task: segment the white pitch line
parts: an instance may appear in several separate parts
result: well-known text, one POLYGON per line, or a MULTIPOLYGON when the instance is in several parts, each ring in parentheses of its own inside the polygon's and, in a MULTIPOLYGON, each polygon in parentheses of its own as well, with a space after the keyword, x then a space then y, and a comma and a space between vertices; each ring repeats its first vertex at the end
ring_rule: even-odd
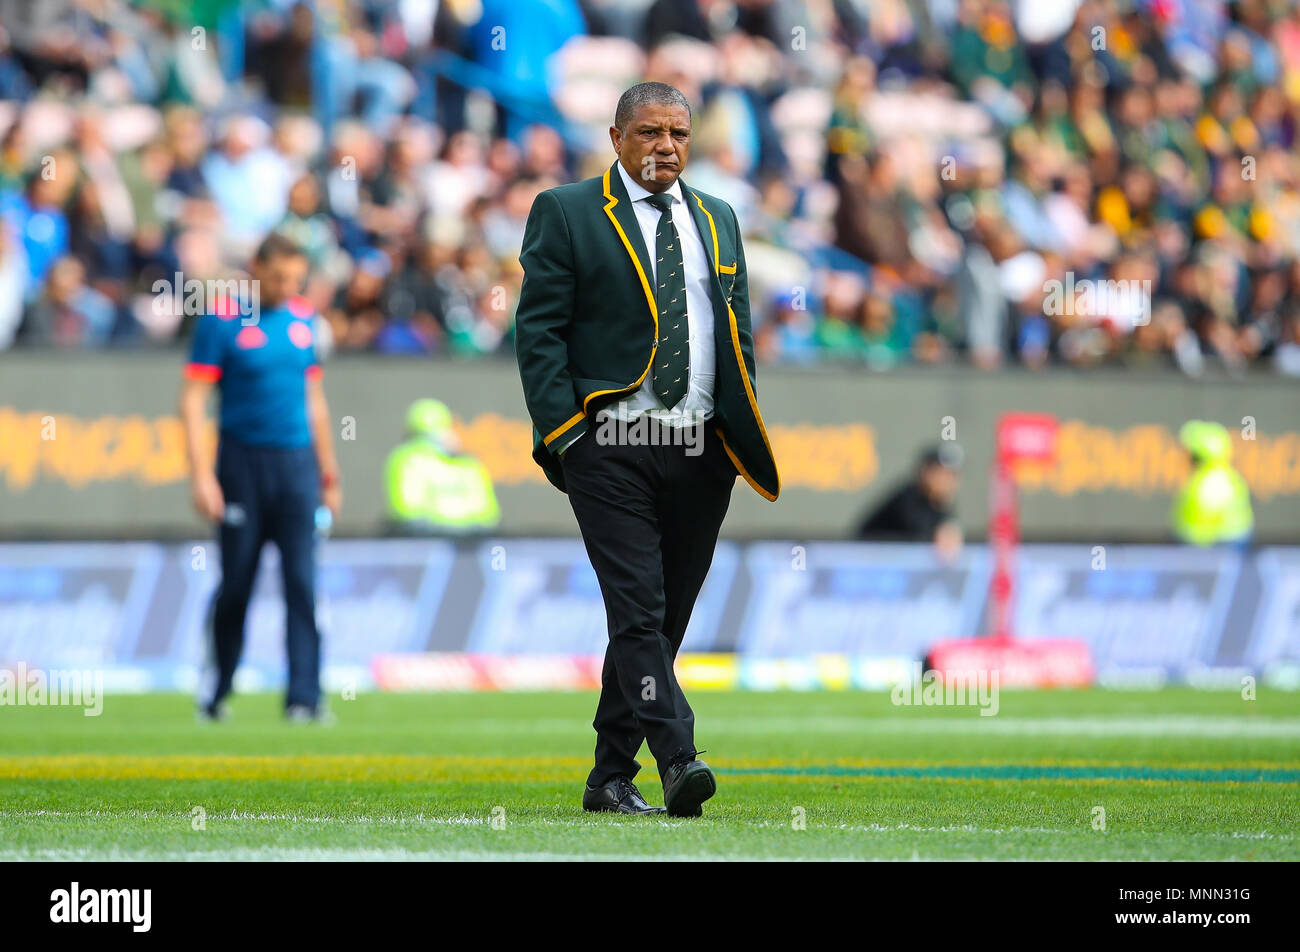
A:
MULTIPOLYGON (((902 823, 891 826, 882 824, 871 824, 863 826, 841 825, 836 829, 851 831, 876 832, 967 833, 982 835, 1009 835, 1032 834, 1095 836, 1097 832, 1089 828, 1063 828, 1059 829, 1038 827, 985 828, 967 824, 939 826, 922 826, 902 823)), ((1121 835, 1196 837, 1220 839, 1247 839, 1292 840, 1293 835, 1264 832, 1236 831, 1179 831, 1127 829, 1121 835)), ((1118 835, 1117 830, 1108 835, 1118 835)))
MULTIPOLYGON (((762 724, 762 730, 769 733, 840 732, 868 733, 991 735, 1032 736, 1136 736, 1237 738, 1244 737, 1300 737, 1300 719, 1213 718, 1192 716, 1152 716, 1148 718, 1020 718, 1000 716, 983 717, 972 711, 968 717, 945 717, 928 716, 854 719, 841 717, 794 719, 762 724)), ((720 724, 710 720, 710 731, 725 731, 729 726, 725 720, 720 724)), ((751 723, 746 731, 752 733, 755 728, 751 723)))
MULTIPOLYGON (((490 822, 490 818, 465 816, 453 817, 409 816, 376 816, 337 817, 326 815, 304 815, 219 811, 206 814, 204 819, 208 821, 226 820, 334 824, 347 824, 384 823, 398 825, 483 825, 490 822)), ((190 811, 183 812, 141 811, 137 810, 121 811, 90 810, 82 811, 40 810, 0 810, 0 819, 28 819, 40 817, 132 819, 150 818, 183 820, 188 824, 194 818, 190 811)), ((581 821, 574 820, 572 825, 582 825, 581 821)), ((541 820, 550 824, 558 821, 541 820)))
MULTIPOLYGON (((1300 738, 1300 718, 1210 717, 1199 715, 1153 715, 1145 717, 1063 717, 1027 718, 1005 715, 981 716, 974 707, 962 716, 936 716, 918 711, 915 716, 785 716, 771 720, 722 716, 707 719, 710 733, 752 735, 759 731, 769 734, 973 734, 1027 736, 1177 736, 1223 738, 1254 737, 1300 738)), ((448 725, 443 733, 462 736, 468 733, 491 735, 505 730, 515 734, 564 734, 573 732, 574 723, 568 719, 542 718, 520 723, 499 719, 488 719, 448 725)))
MULTIPOLYGON (((441 817, 420 815, 412 816, 346 816, 257 813, 232 811, 206 813, 205 821, 230 821, 277 822, 351 826, 376 823, 400 826, 484 826, 492 824, 490 816, 471 816, 441 817)), ((173 820, 189 825, 193 818, 192 812, 172 812, 131 810, 121 811, 90 810, 82 811, 0 810, 0 821, 7 819, 31 819, 43 817, 125 819, 150 819, 173 820)), ((593 819, 538 817, 516 818, 506 813, 506 825, 523 828, 554 827, 581 829, 598 829, 602 821, 593 819)), ((662 817, 628 819, 604 818, 633 827, 683 828, 693 821, 662 817)))
MULTIPOLYGON (((491 824, 490 818, 461 815, 456 817, 412 816, 378 816, 338 817, 334 816, 254 813, 210 813, 206 819, 327 824, 350 826, 372 823, 419 826, 483 826, 491 824)), ((1097 831, 1081 828, 1013 827, 987 828, 969 824, 926 826, 904 823, 892 824, 822 824, 815 821, 808 828, 818 832, 853 832, 882 833, 905 832, 950 834, 957 833, 987 836, 1044 835, 1065 836, 1092 836, 1097 831)), ((165 813, 158 811, 67 811, 31 810, 27 811, 0 811, 0 820, 11 818, 60 817, 73 818, 101 817, 116 819, 161 818, 187 822, 192 819, 192 813, 165 813)), ((1261 831, 1181 831, 1128 829, 1121 835, 1196 837, 1219 839, 1294 840, 1294 835, 1261 831)), ((507 817, 507 825, 522 828, 551 827, 596 829, 598 825, 590 820, 578 819, 536 818, 513 820, 507 817)), ((639 818, 628 823, 629 828, 685 828, 686 824, 667 818, 639 818)), ((758 821, 735 823, 736 829, 785 829, 786 822, 758 821)))
MULTIPOLYGON (((570 861, 585 862, 702 862, 778 862, 801 861, 801 858, 737 855, 715 856, 703 854, 501 852, 482 850, 427 850, 417 851, 397 849, 360 850, 338 849, 281 848, 268 847, 184 852, 139 852, 44 849, 28 851, 0 851, 0 861, 9 862, 31 861, 93 861, 208 862, 273 861, 374 862, 447 861, 556 862, 570 861)), ((809 857, 806 861, 855 861, 857 857, 809 857)))
MULTIPOLYGON (((829 734, 911 734, 1036 736, 1141 736, 1227 738, 1300 738, 1300 719, 1260 717, 1209 717, 1201 715, 1152 715, 1144 717, 1063 717, 1029 718, 1006 715, 982 716, 972 706, 960 715, 933 716, 918 709, 914 716, 890 716, 794 715, 760 719, 723 716, 709 717, 707 726, 712 734, 753 736, 757 732, 776 735, 829 734)), ((538 718, 520 722, 495 717, 442 725, 432 724, 417 737, 423 741, 444 736, 460 738, 470 735, 494 736, 505 731, 513 736, 565 736, 584 729, 580 719, 538 718)), ((187 737, 193 729, 185 725, 169 731, 164 724, 154 732, 187 737)))
MULTIPOLYGON (((882 833, 905 832, 952 834, 959 833, 994 836, 1023 835, 1095 836, 1097 832, 1089 828, 1062 828, 1028 827, 985 828, 971 824, 956 824, 936 826, 927 826, 904 823, 890 825, 877 823, 861 825, 845 824, 824 825, 811 823, 808 828, 823 831, 882 833)), ((1295 840, 1294 835, 1261 831, 1198 831, 1192 832, 1161 830, 1126 829, 1122 831, 1112 831, 1109 835, 1200 837, 1223 839, 1295 840)), ((764 821, 752 825, 761 828, 783 828, 787 824, 764 821)))

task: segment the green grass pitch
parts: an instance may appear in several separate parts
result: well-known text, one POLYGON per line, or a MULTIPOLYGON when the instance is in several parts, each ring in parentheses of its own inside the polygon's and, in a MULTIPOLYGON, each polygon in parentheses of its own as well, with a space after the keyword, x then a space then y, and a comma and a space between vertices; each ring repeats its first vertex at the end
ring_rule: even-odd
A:
MULTIPOLYGON (((1261 690, 1257 701, 1224 692, 1002 692, 999 713, 988 718, 971 707, 899 707, 884 693, 693 693, 698 743, 718 773, 719 791, 698 820, 584 814, 579 801, 591 750, 594 695, 577 693, 409 695, 370 694, 333 704, 339 722, 331 727, 288 725, 271 694, 236 697, 227 724, 199 725, 182 695, 108 696, 101 717, 86 717, 78 708, 0 707, 0 859, 661 859, 1300 860, 1300 695, 1261 690)), ((652 760, 643 748, 641 790, 653 802, 663 802, 652 760)))

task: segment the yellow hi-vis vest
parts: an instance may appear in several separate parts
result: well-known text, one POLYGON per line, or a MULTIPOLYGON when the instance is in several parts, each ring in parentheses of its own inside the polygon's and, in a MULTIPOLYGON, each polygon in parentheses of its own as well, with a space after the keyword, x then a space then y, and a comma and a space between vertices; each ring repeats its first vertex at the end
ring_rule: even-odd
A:
POLYGON ((427 439, 415 437, 397 447, 389 456, 385 466, 389 515, 397 522, 422 527, 459 531, 494 528, 500 522, 500 509, 489 474, 483 464, 472 457, 446 455, 427 439))
POLYGON ((1175 532, 1183 541, 1202 546, 1241 540, 1250 534, 1254 524, 1249 489, 1244 479, 1227 462, 1207 462, 1196 467, 1188 481, 1175 498, 1171 514, 1175 532))

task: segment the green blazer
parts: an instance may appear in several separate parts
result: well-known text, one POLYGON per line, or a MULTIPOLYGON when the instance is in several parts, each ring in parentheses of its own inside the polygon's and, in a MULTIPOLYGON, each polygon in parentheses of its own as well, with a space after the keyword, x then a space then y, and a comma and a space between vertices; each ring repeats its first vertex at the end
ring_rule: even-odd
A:
MULTIPOLYGON (((650 278, 653 274, 635 214, 620 176, 611 165, 602 176, 544 191, 536 199, 529 214, 520 259, 524 273, 515 326, 516 351, 527 408, 534 426, 534 458, 557 489, 566 489, 558 457, 550 448, 585 430, 599 408, 640 388, 652 366, 658 342, 658 313, 650 278)), ((710 283, 716 346, 714 393, 715 416, 728 456, 750 486, 769 501, 779 495, 779 473, 756 400, 755 369, 745 260, 737 220, 728 203, 690 188, 680 180, 684 197, 702 237, 713 275, 710 283)))

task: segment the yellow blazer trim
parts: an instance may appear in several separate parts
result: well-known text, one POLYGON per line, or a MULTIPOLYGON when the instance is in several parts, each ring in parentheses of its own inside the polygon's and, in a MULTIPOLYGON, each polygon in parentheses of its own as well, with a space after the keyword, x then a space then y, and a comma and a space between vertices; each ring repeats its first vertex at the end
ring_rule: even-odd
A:
POLYGON ((644 292, 654 324, 654 342, 646 367, 636 381, 626 387, 607 390, 596 391, 586 396, 583 403, 584 412, 594 398, 606 395, 621 393, 636 389, 644 381, 652 366, 657 349, 658 337, 658 311, 654 293, 638 258, 624 230, 611 210, 618 204, 618 199, 611 193, 610 184, 611 167, 605 170, 602 179, 603 195, 608 200, 603 210, 618 234, 625 249, 634 266, 644 292))
POLYGON ((776 493, 768 492, 753 479, 727 444, 723 438, 724 448, 741 474, 754 490, 770 501, 775 501, 780 488, 780 479, 771 445, 757 404, 756 399, 743 358, 743 352, 739 340, 737 319, 730 305, 727 308, 733 348, 750 407, 772 464, 776 480, 776 493))
MULTIPOLYGON (((779 494, 779 472, 777 472, 775 459, 743 358, 743 352, 739 340, 737 319, 729 303, 727 309, 734 353, 750 407, 768 453, 777 479, 776 489, 779 494)), ((777 495, 766 490, 754 480, 728 445, 724 435, 723 440, 724 448, 739 472, 754 490, 770 501, 776 501, 777 495)), ((730 269, 724 269, 718 264, 718 241, 714 218, 705 206, 700 195, 692 192, 700 208, 708 220, 711 231, 715 265, 719 272, 736 273, 736 264, 732 265, 730 269)))
POLYGON ((724 266, 719 264, 717 268, 718 272, 729 274, 735 274, 737 270, 737 266, 734 262, 731 266, 724 266))
POLYGON ((578 422, 584 418, 586 412, 579 412, 572 417, 545 437, 543 441, 548 447, 551 442, 569 430, 578 422))
MULTIPOLYGON (((698 205, 708 220, 711 232, 712 239, 713 259, 715 265, 715 269, 721 270, 718 266, 719 255, 717 234, 715 223, 713 217, 704 204, 700 195, 692 191, 691 193, 696 199, 698 205)), ((735 270, 733 265, 732 272, 735 270)))

